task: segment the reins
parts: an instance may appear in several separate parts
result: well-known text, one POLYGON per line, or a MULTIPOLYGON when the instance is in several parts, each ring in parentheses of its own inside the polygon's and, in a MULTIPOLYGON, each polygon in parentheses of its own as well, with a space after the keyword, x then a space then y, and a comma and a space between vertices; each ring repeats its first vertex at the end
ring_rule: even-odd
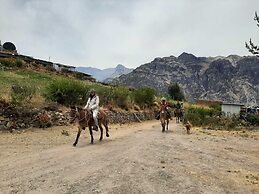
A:
MULTIPOLYGON (((78 118, 78 122, 80 122, 84 120, 85 119, 87 123, 89 122, 90 118, 86 116, 87 110, 84 110, 84 117, 80 119, 80 118, 78 118), (88 118, 88 119, 87 120, 87 118, 88 118)), ((79 113, 79 112, 77 109, 76 111, 79 113)), ((80 113, 79 116, 80 117, 80 113)), ((76 115, 75 117, 77 117, 76 115)))

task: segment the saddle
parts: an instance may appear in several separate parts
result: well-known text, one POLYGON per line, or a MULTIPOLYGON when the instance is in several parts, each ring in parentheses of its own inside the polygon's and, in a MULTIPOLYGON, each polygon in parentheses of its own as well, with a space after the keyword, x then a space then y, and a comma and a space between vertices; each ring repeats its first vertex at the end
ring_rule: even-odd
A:
MULTIPOLYGON (((90 112, 91 118, 92 120, 93 118, 93 111, 91 110, 87 110, 90 112)), ((99 119, 100 111, 98 111, 97 115, 97 119, 98 117, 99 119)), ((86 118, 87 111, 85 111, 85 116, 86 118)))

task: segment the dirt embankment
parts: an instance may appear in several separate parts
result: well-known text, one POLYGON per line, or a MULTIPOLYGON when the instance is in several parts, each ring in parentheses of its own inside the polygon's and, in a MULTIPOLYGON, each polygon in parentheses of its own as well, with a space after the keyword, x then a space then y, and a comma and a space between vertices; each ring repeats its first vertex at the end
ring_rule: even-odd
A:
POLYGON ((207 131, 192 129, 191 135, 187 135, 181 125, 171 124, 168 132, 162 133, 158 121, 148 121, 141 123, 118 125, 112 125, 110 132, 111 137, 98 142, 99 132, 95 132, 95 145, 90 145, 88 130, 83 132, 77 147, 72 146, 76 133, 76 126, 56 127, 43 130, 34 129, 21 133, 0 133, 0 156, 1 160, 0 167, 0 193, 259 193, 259 132, 245 132, 207 131), (63 130, 67 131, 70 136, 62 135, 63 130))

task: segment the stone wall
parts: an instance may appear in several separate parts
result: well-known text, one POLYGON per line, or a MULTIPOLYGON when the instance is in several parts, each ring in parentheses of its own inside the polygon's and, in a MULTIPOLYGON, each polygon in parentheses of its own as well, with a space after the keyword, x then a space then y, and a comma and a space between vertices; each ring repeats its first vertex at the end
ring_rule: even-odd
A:
POLYGON ((109 119, 109 123, 123 123, 121 124, 132 122, 139 122, 147 120, 151 120, 155 118, 155 116, 154 112, 109 112, 108 115, 109 119))
MULTIPOLYGON (((33 109, 17 108, 7 104, 0 103, 0 131, 8 131, 23 129, 33 127, 41 128, 53 126, 59 126, 70 125, 69 122, 70 118, 69 117, 69 112, 60 110, 56 106, 55 108, 47 107, 39 109, 35 108, 33 109)), ((147 120, 151 120, 155 118, 154 113, 155 112, 116 112, 109 111, 108 114, 109 119, 109 123, 123 123, 121 124, 132 122, 139 122, 147 120)))

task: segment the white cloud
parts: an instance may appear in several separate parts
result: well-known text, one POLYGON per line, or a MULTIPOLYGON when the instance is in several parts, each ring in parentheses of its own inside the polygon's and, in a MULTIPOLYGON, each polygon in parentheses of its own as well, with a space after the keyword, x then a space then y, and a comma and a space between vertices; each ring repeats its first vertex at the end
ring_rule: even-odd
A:
POLYGON ((216 1, 208 0, 124 0, 1 0, 0 14, 0 40, 14 42, 20 53, 47 60, 49 57, 53 61, 76 66, 92 66, 102 68, 113 67, 120 63, 130 67, 136 67, 153 59, 158 56, 179 55, 183 52, 190 52, 198 56, 211 56, 235 54, 244 55, 249 55, 243 44, 251 38, 259 44, 258 29, 253 19, 254 13, 259 6, 259 0, 222 0, 216 1))

